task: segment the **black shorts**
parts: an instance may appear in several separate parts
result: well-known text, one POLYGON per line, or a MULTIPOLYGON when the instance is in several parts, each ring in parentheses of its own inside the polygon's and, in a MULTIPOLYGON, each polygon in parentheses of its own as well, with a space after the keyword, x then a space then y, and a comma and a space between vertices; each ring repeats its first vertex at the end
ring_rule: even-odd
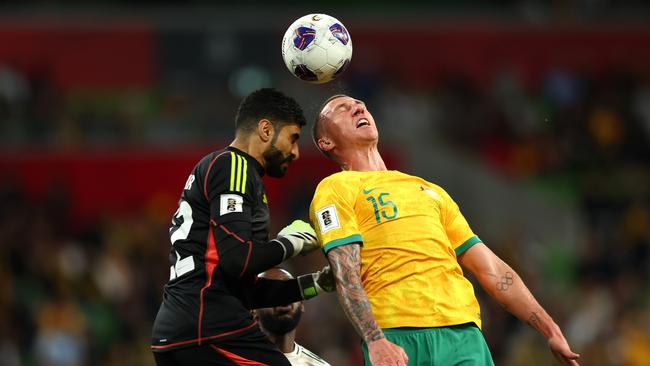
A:
POLYGON ((259 334, 248 335, 244 337, 220 341, 218 342, 185 348, 171 350, 163 352, 155 352, 154 356, 157 366, 233 366, 237 365, 256 366, 291 366, 288 360, 278 349, 274 344, 269 341, 263 333, 259 332, 254 332, 259 334))

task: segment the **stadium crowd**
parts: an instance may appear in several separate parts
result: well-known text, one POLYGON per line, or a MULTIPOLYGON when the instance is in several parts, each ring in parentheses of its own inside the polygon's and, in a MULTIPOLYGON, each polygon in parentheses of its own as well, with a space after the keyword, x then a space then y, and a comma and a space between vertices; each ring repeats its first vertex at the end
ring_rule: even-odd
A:
MULTIPOLYGON (((504 227, 502 237, 478 235, 519 272, 561 326, 585 365, 650 365, 650 163, 650 75, 647 70, 614 69, 602 74, 559 69, 547 71, 536 85, 525 84, 513 69, 496 73, 489 83, 479 84, 457 75, 427 88, 396 87, 400 80, 379 81, 352 68, 346 76, 346 88, 380 112, 376 120, 403 122, 382 126, 382 149, 399 153, 404 140, 423 144, 440 140, 461 155, 494 173, 552 201, 577 207, 580 231, 574 243, 543 243, 533 251, 521 245, 525 234, 504 227), (539 268, 530 269, 531 255, 539 268)), ((154 362, 149 350, 151 326, 167 276, 168 228, 172 210, 153 199, 129 214, 104 214, 83 227, 74 224, 66 184, 51 184, 45 197, 30 197, 6 170, 0 183, 0 360, 3 365, 149 365, 154 362)), ((212 85, 210 89, 163 88, 159 90, 64 94, 45 78, 32 79, 10 64, 0 65, 0 140, 7 152, 38 146, 72 150, 90 145, 147 147, 190 143, 208 145, 228 143, 230 137, 212 121, 230 121, 239 96, 225 85, 212 85)), ((296 339, 335 366, 362 365, 358 339, 331 295, 309 301, 296 339)), ((549 365, 551 356, 540 337, 478 292, 485 333, 497 365, 549 365)), ((272 211, 278 218, 305 215, 312 192, 294 192, 297 199, 285 204, 285 211, 272 211)), ((320 267, 324 259, 316 254, 290 262, 292 273, 303 273, 320 267)), ((432 181, 445 172, 430 172, 432 181)), ((313 149, 306 137, 303 150, 313 149)), ((461 206, 472 204, 458 197, 461 206)), ((408 162, 402 160, 403 170, 408 171, 408 162)))

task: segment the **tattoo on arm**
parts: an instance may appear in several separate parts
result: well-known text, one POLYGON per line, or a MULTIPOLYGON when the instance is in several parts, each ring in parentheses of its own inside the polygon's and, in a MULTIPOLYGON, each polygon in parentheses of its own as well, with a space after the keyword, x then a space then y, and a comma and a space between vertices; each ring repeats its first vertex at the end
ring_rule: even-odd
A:
POLYGON ((496 287, 498 291, 507 291, 509 287, 513 284, 513 280, 514 276, 511 272, 507 272, 496 282, 496 287))
POLYGON ((339 302, 358 333, 367 343, 383 338, 384 336, 382 331, 375 321, 367 295, 361 283, 360 269, 361 265, 360 252, 360 247, 357 243, 337 247, 329 251, 328 256, 337 284, 339 302))
POLYGON ((540 329, 540 325, 541 321, 539 317, 536 312, 532 312, 529 318, 527 323, 534 329, 539 331, 540 329))

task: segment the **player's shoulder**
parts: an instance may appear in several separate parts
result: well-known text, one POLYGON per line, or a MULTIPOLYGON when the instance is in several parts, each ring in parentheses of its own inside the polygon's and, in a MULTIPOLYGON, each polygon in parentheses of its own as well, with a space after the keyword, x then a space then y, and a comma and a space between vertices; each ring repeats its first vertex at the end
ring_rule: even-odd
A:
POLYGON ((197 165, 197 168, 203 172, 210 174, 218 171, 220 175, 231 176, 241 176, 248 173, 253 167, 254 163, 249 163, 249 160, 245 154, 227 148, 221 150, 215 151, 203 157, 197 165))
POLYGON ((428 187, 429 188, 439 193, 442 193, 447 194, 447 191, 441 186, 435 183, 430 182, 428 181, 424 181, 427 183, 428 187))
POLYGON ((409 181, 416 181, 420 185, 420 189, 431 195, 433 197, 440 201, 446 200, 450 198, 448 192, 441 186, 437 184, 418 176, 413 175, 405 173, 400 173, 409 177, 409 181))
POLYGON ((330 184, 344 181, 348 178, 349 178, 352 172, 346 171, 341 171, 332 174, 322 179, 320 183, 323 184, 330 184))
POLYGON ((221 149, 212 152, 204 156, 197 164, 196 168, 204 172, 215 169, 215 168, 230 167, 231 157, 231 152, 226 149, 221 149))
POLYGON ((317 186, 316 191, 331 190, 348 189, 352 187, 360 185, 360 177, 359 172, 347 171, 342 171, 340 172, 334 173, 322 179, 317 186))
POLYGON ((443 202, 444 203, 449 203, 453 200, 447 191, 441 186, 437 184, 431 182, 425 181, 428 185, 424 188, 429 191, 428 193, 430 194, 439 201, 443 202))
POLYGON ((448 195, 445 189, 441 186, 437 184, 418 176, 411 175, 404 173, 402 173, 408 175, 414 179, 418 180, 422 186, 436 192, 436 193, 441 194, 448 195))
POLYGON ((226 148, 211 153, 202 158, 195 169, 195 175, 203 181, 206 191, 225 190, 245 194, 249 191, 247 188, 250 184, 259 180, 259 174, 251 174, 250 172, 254 170, 255 162, 249 160, 250 157, 234 149, 226 148))

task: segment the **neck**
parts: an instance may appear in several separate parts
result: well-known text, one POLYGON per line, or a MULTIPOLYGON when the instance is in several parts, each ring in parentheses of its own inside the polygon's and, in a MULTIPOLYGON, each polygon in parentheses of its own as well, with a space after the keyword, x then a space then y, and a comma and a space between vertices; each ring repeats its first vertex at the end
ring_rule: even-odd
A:
POLYGON ((343 170, 356 171, 380 171, 387 170, 386 166, 377 148, 376 143, 365 148, 361 149, 348 150, 343 152, 340 165, 343 170))
POLYGON ((243 136, 238 134, 229 146, 236 148, 246 153, 254 158, 264 167, 265 165, 265 161, 263 157, 263 152, 259 144, 254 144, 253 139, 248 136, 243 136))
POLYGON ((286 334, 279 336, 269 334, 268 336, 271 341, 279 348, 281 352, 285 353, 289 353, 294 351, 295 347, 295 330, 286 334))

